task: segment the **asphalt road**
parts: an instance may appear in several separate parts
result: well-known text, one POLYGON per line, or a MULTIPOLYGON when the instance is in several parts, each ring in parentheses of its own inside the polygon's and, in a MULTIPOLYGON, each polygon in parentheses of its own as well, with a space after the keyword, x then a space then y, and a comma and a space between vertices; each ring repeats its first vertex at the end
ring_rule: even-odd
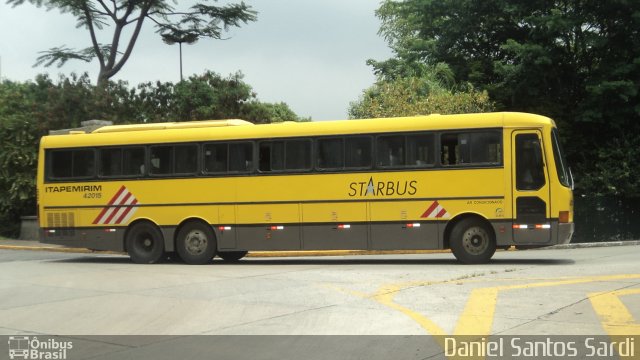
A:
POLYGON ((490 265, 459 265, 450 254, 275 258, 247 258, 233 265, 217 261, 210 265, 192 266, 177 263, 150 265, 133 265, 126 256, 60 253, 37 251, 0 250, 0 334, 11 335, 400 335, 609 335, 640 335, 640 245, 587 248, 497 252, 490 265))

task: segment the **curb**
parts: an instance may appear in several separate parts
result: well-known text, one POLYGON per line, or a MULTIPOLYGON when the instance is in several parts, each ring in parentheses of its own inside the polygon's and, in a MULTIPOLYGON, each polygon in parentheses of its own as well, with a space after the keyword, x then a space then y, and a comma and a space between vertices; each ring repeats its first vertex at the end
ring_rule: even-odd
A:
POLYGON ((49 246, 34 246, 12 245, 4 245, 0 244, 0 250, 17 250, 40 251, 56 252, 65 253, 91 253, 110 254, 114 254, 125 255, 125 253, 110 251, 99 251, 82 248, 51 247, 49 246))
MULTIPOLYGON (((450 253, 450 249, 443 249, 441 250, 349 250, 299 251, 254 251, 249 253, 246 257, 304 257, 333 256, 352 256, 375 255, 427 254, 450 253)), ((48 246, 8 245, 1 244, 0 240, 0 250, 15 250, 44 251, 64 253, 106 254, 115 255, 127 255, 126 253, 113 251, 102 251, 79 248, 71 248, 48 246)), ((536 250, 549 249, 558 250, 602 247, 625 246, 635 246, 640 245, 640 240, 633 240, 629 241, 600 242, 594 243, 581 243, 557 245, 529 250, 536 250)), ((517 251, 513 246, 506 251, 517 251)))
MULTIPOLYGON (((311 250, 307 251, 254 251, 249 253, 246 257, 277 257, 332 256, 372 255, 407 254, 423 254, 450 253, 449 249, 441 250, 352 250, 335 250, 315 251, 311 250)), ((40 246, 4 245, 0 244, 0 250, 17 250, 40 251, 44 251, 64 253, 106 254, 115 255, 128 255, 124 252, 108 251, 93 250, 81 248, 68 248, 62 247, 40 246)))
POLYGON ((546 249, 568 249, 587 248, 602 247, 625 246, 631 246, 640 245, 640 240, 631 240, 627 241, 616 241, 606 242, 584 243, 567 244, 561 245, 557 245, 545 248, 546 249))
POLYGON ((310 257, 327 256, 352 256, 375 255, 389 255, 412 254, 427 254, 448 253, 452 252, 448 249, 443 249, 439 250, 332 250, 316 251, 312 250, 306 251, 256 251, 247 253, 247 257, 302 257, 306 256, 310 257))

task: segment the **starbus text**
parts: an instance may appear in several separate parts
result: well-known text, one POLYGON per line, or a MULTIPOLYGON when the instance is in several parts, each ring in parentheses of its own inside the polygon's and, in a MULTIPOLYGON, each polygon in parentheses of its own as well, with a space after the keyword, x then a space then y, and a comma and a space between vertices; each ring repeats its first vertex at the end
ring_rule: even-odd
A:
POLYGON ((349 185, 349 190, 348 194, 350 197, 359 196, 381 196, 404 195, 415 195, 417 192, 417 181, 414 180, 410 181, 380 181, 374 182, 372 178, 367 182, 351 182, 349 185))

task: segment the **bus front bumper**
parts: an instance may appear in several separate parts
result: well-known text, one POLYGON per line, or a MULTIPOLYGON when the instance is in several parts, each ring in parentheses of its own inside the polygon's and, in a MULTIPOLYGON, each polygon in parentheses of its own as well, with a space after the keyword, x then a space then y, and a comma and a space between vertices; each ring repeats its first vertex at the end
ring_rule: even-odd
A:
POLYGON ((558 244, 569 244, 571 240, 572 236, 574 232, 574 223, 559 223, 558 226, 558 244))

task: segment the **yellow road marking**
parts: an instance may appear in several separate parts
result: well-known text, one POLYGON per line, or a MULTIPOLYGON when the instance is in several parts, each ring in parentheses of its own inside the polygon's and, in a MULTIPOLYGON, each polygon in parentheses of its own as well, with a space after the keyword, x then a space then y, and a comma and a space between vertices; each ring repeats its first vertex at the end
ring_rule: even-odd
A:
POLYGON ((509 285, 488 288, 474 289, 471 294, 464 310, 459 319, 453 335, 489 335, 491 332, 498 294, 499 292, 503 291, 519 289, 528 289, 544 287, 548 287, 605 281, 632 279, 640 278, 640 274, 625 274, 621 275, 600 276, 559 280, 525 284, 509 285))
MULTIPOLYGON (((433 335, 446 335, 445 331, 432 321, 420 313, 413 311, 394 302, 394 297, 402 288, 396 285, 389 285, 391 286, 379 290, 372 298, 378 302, 384 305, 401 312, 415 321, 424 329, 429 333, 433 335)), ((441 342, 440 346, 444 347, 444 341, 439 339, 441 342)))
MULTIPOLYGON (((509 290, 526 289, 618 280, 640 279, 640 274, 622 274, 574 278, 563 278, 559 280, 550 280, 525 284, 507 285, 485 288, 479 288, 472 290, 463 311, 460 315, 452 335, 471 335, 486 336, 491 334, 498 296, 500 292, 509 290)), ((619 300, 618 296, 640 293, 640 289, 633 289, 589 294, 592 303, 600 316, 602 324, 608 334, 640 334, 640 328, 626 308, 619 300)), ((349 292, 360 297, 373 299, 379 303, 402 313, 416 322, 428 333, 432 335, 448 335, 446 331, 434 322, 422 314, 401 305, 395 302, 395 296, 401 291, 412 287, 427 286, 449 283, 457 283, 472 282, 467 279, 459 279, 443 281, 418 281, 383 285, 371 296, 360 292, 349 292)), ((512 278, 507 280, 529 281, 533 279, 516 279, 512 278)), ((444 338, 440 338, 439 342, 444 342, 444 338)))
POLYGON ((640 324, 636 322, 633 316, 622 302, 620 296, 636 294, 640 294, 640 289, 625 289, 609 292, 600 292, 592 293, 588 295, 592 305, 598 316, 604 329, 610 336, 633 335, 640 335, 640 324))
POLYGON ((491 333, 499 289, 499 287, 485 288, 475 289, 472 291, 463 311, 459 318, 454 331, 454 335, 487 335, 491 333))

